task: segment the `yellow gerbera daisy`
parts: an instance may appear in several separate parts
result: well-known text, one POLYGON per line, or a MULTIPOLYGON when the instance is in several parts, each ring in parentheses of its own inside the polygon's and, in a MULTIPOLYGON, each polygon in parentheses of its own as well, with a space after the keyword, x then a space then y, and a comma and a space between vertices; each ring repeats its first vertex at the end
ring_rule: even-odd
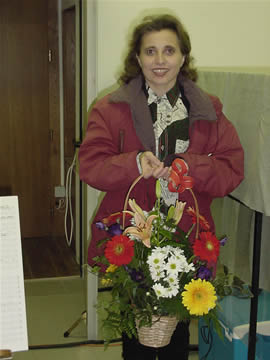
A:
POLYGON ((118 266, 114 264, 110 264, 106 270, 107 273, 114 272, 115 272, 118 267, 118 266))
POLYGON ((112 284, 112 280, 111 279, 103 278, 101 280, 101 284, 104 286, 108 286, 112 284))
POLYGON ((217 298, 214 286, 209 282, 200 278, 195 280, 193 278, 190 283, 186 284, 184 288, 187 291, 183 291, 182 296, 182 300, 183 304, 189 311, 191 315, 203 315, 208 313, 212 309, 216 306, 216 302, 217 298))

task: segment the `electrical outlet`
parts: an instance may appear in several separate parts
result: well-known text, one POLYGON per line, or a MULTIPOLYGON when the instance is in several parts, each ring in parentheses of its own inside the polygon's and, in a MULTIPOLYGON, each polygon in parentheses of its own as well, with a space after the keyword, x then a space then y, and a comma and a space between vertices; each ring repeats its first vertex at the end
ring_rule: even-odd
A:
POLYGON ((65 186, 56 186, 55 189, 55 197, 58 198, 64 198, 65 196, 65 186))

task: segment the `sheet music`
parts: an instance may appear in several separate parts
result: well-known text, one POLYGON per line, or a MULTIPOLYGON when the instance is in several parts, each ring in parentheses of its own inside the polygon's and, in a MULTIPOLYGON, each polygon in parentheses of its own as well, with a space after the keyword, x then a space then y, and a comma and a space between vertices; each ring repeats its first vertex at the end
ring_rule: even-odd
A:
POLYGON ((22 255, 19 215, 18 200, 17 196, 0 197, 0 349, 9 349, 13 352, 19 351, 28 350, 28 342, 26 318, 24 283, 22 255))

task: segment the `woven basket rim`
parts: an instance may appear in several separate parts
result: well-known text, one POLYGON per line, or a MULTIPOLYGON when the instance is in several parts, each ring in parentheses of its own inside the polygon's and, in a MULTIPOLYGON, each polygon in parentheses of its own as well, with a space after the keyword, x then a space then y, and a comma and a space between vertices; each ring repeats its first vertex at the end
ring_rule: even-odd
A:
POLYGON ((172 335, 175 329, 178 322, 177 318, 172 316, 160 316, 152 315, 152 326, 146 326, 138 327, 138 320, 136 320, 136 325, 138 334, 139 342, 144 345, 157 348, 165 346, 169 344, 172 335))

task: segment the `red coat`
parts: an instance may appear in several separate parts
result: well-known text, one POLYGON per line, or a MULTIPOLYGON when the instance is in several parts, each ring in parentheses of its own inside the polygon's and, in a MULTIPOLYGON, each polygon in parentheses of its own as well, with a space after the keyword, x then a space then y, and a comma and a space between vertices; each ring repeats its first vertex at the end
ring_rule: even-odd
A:
MULTIPOLYGON (((86 135, 79 151, 80 171, 81 180, 94 188, 106 192, 105 196, 94 219, 93 223, 113 213, 123 209, 125 197, 131 184, 139 175, 136 161, 136 157, 139 151, 149 150, 155 153, 155 141, 152 121, 146 98, 142 90, 142 78, 138 77, 112 94, 105 97, 97 102, 90 113, 86 135)), ((214 232, 214 225, 210 210, 210 206, 213 198, 225 196, 234 190, 243 179, 244 171, 244 156, 242 147, 234 127, 222 112, 222 105, 217 97, 207 95, 194 82, 179 75, 179 79, 181 91, 189 102, 190 142, 188 150, 184 154, 179 154, 189 165, 189 175, 193 177, 195 182, 193 189, 198 201, 200 214, 206 217, 214 232)), ((147 180, 142 179, 135 187, 130 196, 146 211, 152 209, 155 199, 155 179, 151 178, 147 180)), ((88 252, 88 264, 94 265, 92 258, 102 253, 102 248, 97 248, 97 243, 100 239, 105 238, 107 234, 92 225, 91 232, 92 237, 88 252)), ((191 227, 191 218, 185 212, 179 226, 186 231, 191 227)), ((187 201, 187 206, 195 206, 189 190, 179 195, 180 201, 187 201)))

